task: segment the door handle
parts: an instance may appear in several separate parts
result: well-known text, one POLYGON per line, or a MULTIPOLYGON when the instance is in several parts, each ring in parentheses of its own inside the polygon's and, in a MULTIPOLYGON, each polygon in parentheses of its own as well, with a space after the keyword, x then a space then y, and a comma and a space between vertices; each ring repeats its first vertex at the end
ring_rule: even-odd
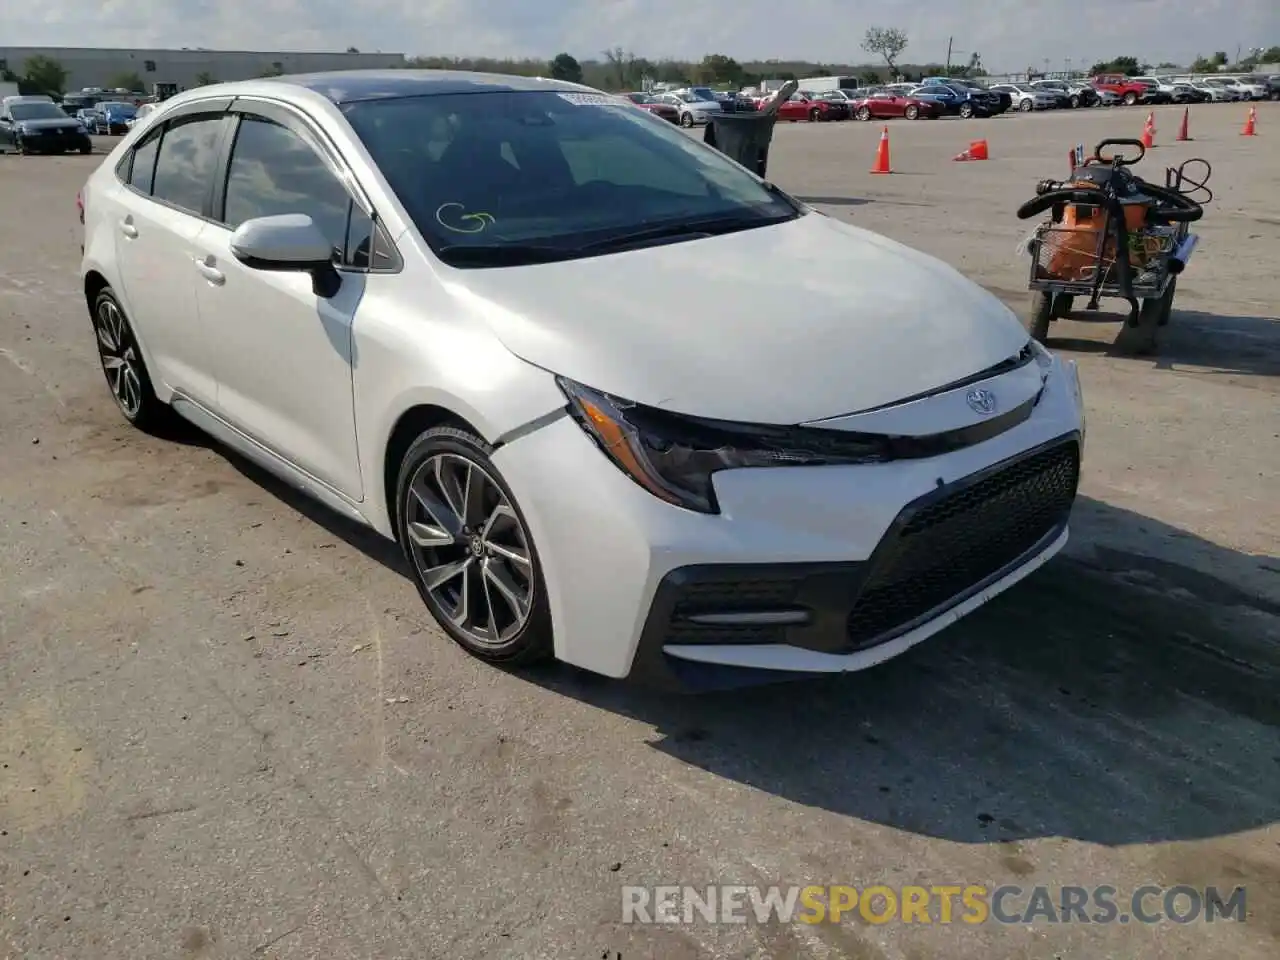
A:
POLYGON ((220 286, 225 283, 225 274, 214 266, 213 257, 203 259, 195 257, 194 262, 197 268, 205 279, 212 284, 220 286))
POLYGON ((128 220, 122 220, 119 225, 121 233, 127 238, 132 239, 136 238, 138 235, 138 229, 128 220))

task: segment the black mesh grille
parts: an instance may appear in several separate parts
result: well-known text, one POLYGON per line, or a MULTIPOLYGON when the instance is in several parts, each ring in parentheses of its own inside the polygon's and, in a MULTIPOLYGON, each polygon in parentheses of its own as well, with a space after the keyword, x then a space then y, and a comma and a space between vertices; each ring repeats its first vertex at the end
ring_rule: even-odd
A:
POLYGON ((861 649, 882 641, 885 636, 966 592, 1020 557, 1066 519, 1076 494, 1079 469, 1079 446, 1074 440, 1044 450, 1013 463, 937 501, 903 511, 907 521, 893 527, 872 558, 870 572, 847 620, 847 635, 853 649, 861 649))

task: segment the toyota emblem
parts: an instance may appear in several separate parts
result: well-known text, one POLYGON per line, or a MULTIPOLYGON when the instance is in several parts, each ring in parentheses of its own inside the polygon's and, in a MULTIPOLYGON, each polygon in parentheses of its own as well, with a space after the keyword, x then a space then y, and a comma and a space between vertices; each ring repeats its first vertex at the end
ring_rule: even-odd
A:
POLYGON ((995 394, 986 389, 976 388, 967 392, 966 401, 970 408, 977 413, 984 416, 990 415, 995 412, 997 404, 995 394))

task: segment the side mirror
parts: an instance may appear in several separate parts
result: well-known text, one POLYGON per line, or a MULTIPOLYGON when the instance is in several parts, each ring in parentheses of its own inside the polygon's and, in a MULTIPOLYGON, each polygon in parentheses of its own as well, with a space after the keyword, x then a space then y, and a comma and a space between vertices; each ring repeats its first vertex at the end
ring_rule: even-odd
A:
POLYGON ((250 219, 242 223, 232 234, 229 247, 236 259, 250 268, 266 271, 310 273, 313 279, 313 288, 317 295, 328 298, 336 294, 341 279, 333 263, 333 245, 321 232, 310 216, 303 214, 284 214, 250 219))

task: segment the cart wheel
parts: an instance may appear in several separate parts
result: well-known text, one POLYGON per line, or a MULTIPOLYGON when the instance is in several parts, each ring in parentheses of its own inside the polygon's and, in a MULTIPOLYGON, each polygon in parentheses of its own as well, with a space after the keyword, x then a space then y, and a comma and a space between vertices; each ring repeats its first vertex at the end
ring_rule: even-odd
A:
POLYGON ((1052 315, 1054 319, 1068 319, 1073 309, 1074 296, 1067 294, 1059 294, 1054 297, 1052 315))
POLYGON ((1151 354, 1156 350, 1157 333, 1164 303, 1170 294, 1166 290, 1166 295, 1159 298, 1143 299, 1136 326, 1131 326, 1125 322, 1114 344, 1117 351, 1123 355, 1141 356, 1151 354))
POLYGON ((1028 312, 1024 320, 1024 326, 1033 339, 1043 343, 1047 340, 1049 325, 1053 317, 1054 298, 1052 293, 1035 291, 1031 296, 1028 312))
POLYGON ((1161 311, 1157 326, 1164 326, 1168 324, 1171 316, 1171 311, 1177 284, 1177 277, 1170 279, 1168 287, 1164 295, 1161 299, 1161 311))

